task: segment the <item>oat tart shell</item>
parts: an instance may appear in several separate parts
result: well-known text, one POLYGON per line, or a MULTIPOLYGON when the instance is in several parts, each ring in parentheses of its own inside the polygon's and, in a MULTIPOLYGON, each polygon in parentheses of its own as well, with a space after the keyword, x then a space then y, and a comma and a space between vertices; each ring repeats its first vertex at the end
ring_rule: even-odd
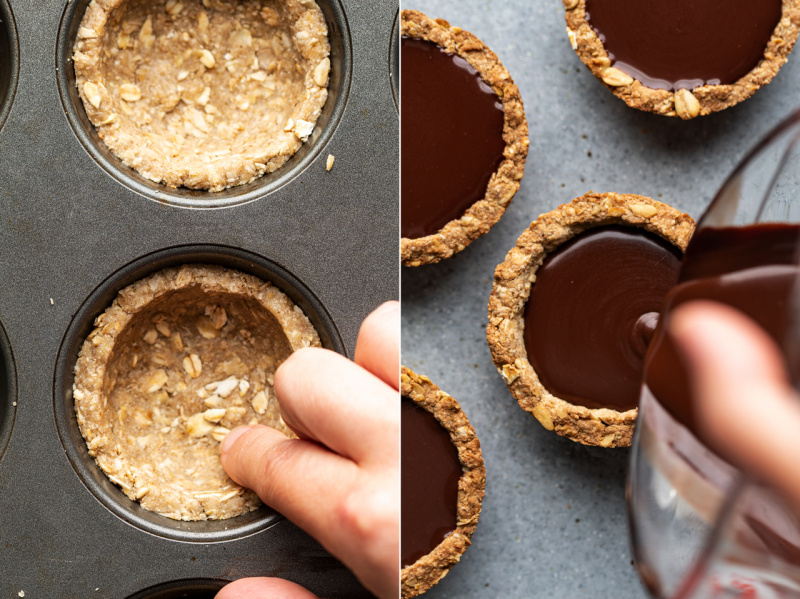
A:
POLYGON ((93 0, 86 10, 77 33, 73 59, 78 90, 87 115, 101 140, 122 162, 150 180, 167 186, 216 191, 248 183, 283 166, 310 136, 327 98, 330 66, 328 31, 322 10, 312 0, 285 0, 257 11, 254 3, 237 3, 251 19, 242 26, 231 4, 219 0, 154 3, 145 17, 142 11, 150 8, 140 0, 93 0))
POLYGON ((519 90, 495 53, 473 34, 458 27, 453 27, 443 19, 432 19, 420 12, 413 10, 402 10, 401 34, 406 37, 428 41, 436 44, 449 53, 458 55, 468 62, 492 88, 502 101, 504 116, 503 138, 506 144, 503 160, 488 184, 485 197, 475 203, 459 218, 451 221, 435 234, 413 239, 401 238, 401 259, 404 266, 418 266, 437 262, 465 249, 475 239, 485 234, 500 219, 519 187, 523 173, 529 145, 527 120, 519 90))
POLYGON ((429 378, 418 374, 403 366, 401 370, 401 395, 412 400, 420 407, 431 413, 448 433, 457 450, 463 473, 458 483, 457 528, 432 551, 401 571, 401 595, 403 599, 409 599, 424 593, 441 580, 460 559, 465 550, 469 546, 479 518, 484 495, 486 474, 479 440, 472 426, 456 400, 438 388, 429 378))
POLYGON ((254 492, 240 487, 226 476, 219 459, 219 444, 230 429, 243 424, 268 424, 293 437, 280 416, 280 409, 272 387, 272 377, 281 360, 299 348, 320 345, 318 334, 306 316, 278 288, 249 274, 212 265, 193 264, 161 270, 122 289, 113 302, 95 321, 95 327, 81 347, 74 371, 73 397, 77 420, 91 456, 107 476, 131 499, 150 511, 178 520, 226 519, 255 510, 261 503, 254 492), (197 306, 207 307, 212 302, 213 311, 197 312, 197 306))
POLYGON ((612 225, 624 225, 638 227, 659 236, 684 251, 694 231, 694 222, 691 217, 665 204, 644 196, 591 192, 540 216, 529 226, 495 271, 493 287, 488 305, 487 339, 495 366, 521 408, 532 414, 546 429, 586 445, 606 447, 630 446, 638 409, 621 412, 606 408, 592 409, 570 403, 550 393, 541 383, 528 358, 524 340, 524 310, 538 269, 548 254, 577 235, 593 227, 612 225))
POLYGON ((765 48, 763 57, 756 67, 732 85, 705 85, 692 89, 681 89, 675 92, 648 87, 621 70, 611 66, 611 61, 601 40, 586 19, 586 0, 563 0, 566 16, 567 32, 571 45, 583 63, 619 98, 629 106, 644 111, 667 116, 676 116, 685 120, 713 113, 735 105, 753 95, 756 91, 770 82, 786 62, 800 31, 800 0, 783 0, 781 18, 765 48))

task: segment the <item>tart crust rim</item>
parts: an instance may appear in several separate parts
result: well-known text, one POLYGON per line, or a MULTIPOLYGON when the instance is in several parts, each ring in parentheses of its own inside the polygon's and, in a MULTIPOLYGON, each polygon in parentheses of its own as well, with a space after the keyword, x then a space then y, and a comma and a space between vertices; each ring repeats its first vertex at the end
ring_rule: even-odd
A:
POLYGON ((590 192, 538 217, 521 235, 502 263, 496 267, 488 308, 487 340, 495 366, 520 407, 531 414, 547 429, 585 445, 605 447, 625 447, 630 445, 638 409, 621 412, 607 408, 589 408, 570 403, 552 394, 543 386, 528 359, 524 341, 524 310, 539 267, 547 255, 580 233, 599 226, 616 225, 637 227, 658 235, 684 252, 694 231, 694 221, 691 217, 668 205, 648 197, 628 194, 590 192))
POLYGON ((485 234, 500 219, 519 188, 523 174, 529 146, 528 127, 523 104, 518 87, 514 83, 509 73, 492 50, 473 34, 458 27, 453 27, 444 19, 433 19, 416 10, 403 10, 401 16, 401 35, 434 43, 449 53, 457 54, 466 60, 492 88, 502 101, 504 116, 503 138, 506 144, 503 161, 491 177, 484 197, 473 204, 460 218, 451 220, 436 233, 415 239, 402 237, 401 242, 401 261, 404 266, 417 266, 439 262, 466 248, 472 241, 485 234))
POLYGON ((457 401, 439 388, 427 377, 416 373, 402 365, 401 370, 401 396, 412 400, 416 405, 432 414, 444 429, 449 432, 451 440, 457 449, 463 472, 458 484, 457 527, 437 547, 414 563, 401 569, 401 595, 403 599, 409 599, 424 593, 441 580, 460 559, 465 550, 469 546, 479 518, 485 490, 485 469, 479 441, 473 428, 457 401))

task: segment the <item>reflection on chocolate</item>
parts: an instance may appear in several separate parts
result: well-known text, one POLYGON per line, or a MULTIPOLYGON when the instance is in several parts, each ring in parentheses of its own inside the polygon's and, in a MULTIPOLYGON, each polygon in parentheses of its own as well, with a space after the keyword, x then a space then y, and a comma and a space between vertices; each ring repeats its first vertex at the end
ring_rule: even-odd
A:
POLYGON ((621 226, 609 226, 592 229, 579 235, 548 255, 539 270, 525 309, 525 342, 528 358, 545 388, 554 395, 573 404, 594 408, 610 408, 626 412, 638 404, 644 349, 649 340, 665 296, 677 280, 682 253, 670 243, 641 229, 621 226))
POLYGON ((690 89, 707 84, 732 84, 753 69, 763 57, 768 42, 781 17, 781 0, 586 0, 587 19, 602 41, 614 65, 651 88, 673 90, 684 88, 690 89))
MULTIPOLYGON (((711 299, 725 303, 743 311, 756 321, 779 343, 783 342, 785 332, 792 321, 789 301, 797 283, 798 269, 795 264, 797 243, 800 238, 800 225, 763 224, 740 228, 702 228, 696 233, 687 250, 679 284, 669 294, 666 304, 667 311, 691 299, 711 299)), ((646 358, 645 382, 658 400, 676 419, 687 426, 705 441, 697 427, 692 407, 693 401, 689 386, 678 355, 664 331, 659 328, 646 358)))
POLYGON ((659 314, 656 312, 649 312, 640 316, 632 330, 631 341, 631 345, 638 356, 643 358, 649 345, 659 321, 659 314))
POLYGON ((418 238, 435 233, 451 220, 461 217, 472 204, 484 198, 489 180, 502 161, 505 144, 503 137, 504 117, 502 103, 473 67, 458 55, 450 55, 434 43, 404 37, 401 41, 401 186, 401 236, 407 238, 418 238))
POLYGON ((457 527, 458 482, 463 472, 456 449, 447 430, 442 427, 432 414, 419 407, 411 400, 404 397, 401 404, 401 565, 406 568, 436 548, 443 539, 457 527))

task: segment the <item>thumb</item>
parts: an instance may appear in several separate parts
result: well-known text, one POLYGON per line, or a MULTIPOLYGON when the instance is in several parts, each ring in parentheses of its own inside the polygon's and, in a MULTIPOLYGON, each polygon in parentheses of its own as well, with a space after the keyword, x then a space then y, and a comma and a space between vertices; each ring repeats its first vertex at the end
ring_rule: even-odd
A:
POLYGON ((216 595, 215 599, 317 599, 317 596, 297 584, 278 578, 246 578, 228 584, 216 595))
POLYGON ((351 461, 331 452, 318 444, 300 439, 291 439, 274 429, 264 426, 256 425, 237 428, 231 431, 220 446, 222 464, 226 472, 235 482, 256 492, 264 503, 281 513, 314 537, 332 553, 337 554, 339 528, 331 525, 331 513, 344 499, 360 473, 357 465, 351 461))
POLYGON ((796 505, 800 505, 800 479, 797 461, 800 449, 800 398, 790 385, 781 353, 773 340, 760 326, 740 312, 722 304, 697 300, 683 305, 674 311, 670 323, 670 333, 678 349, 686 358, 684 362, 696 400, 695 410, 701 431, 724 456, 754 476, 783 490, 796 505))
POLYGON ((288 438, 277 430, 264 426, 241 426, 230 432, 220 445, 221 461, 227 473, 236 483, 253 490, 266 502, 264 495, 270 494, 262 487, 269 479, 264 476, 269 467, 265 464, 272 451, 288 442, 288 438))

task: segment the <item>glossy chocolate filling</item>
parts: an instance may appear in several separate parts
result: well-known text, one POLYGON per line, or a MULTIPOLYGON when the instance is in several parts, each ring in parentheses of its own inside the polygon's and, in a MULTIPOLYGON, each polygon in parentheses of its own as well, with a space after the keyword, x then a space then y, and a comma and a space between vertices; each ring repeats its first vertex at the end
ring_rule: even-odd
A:
POLYGON ((524 337, 529 360, 544 387, 552 394, 573 404, 593 408, 611 408, 622 412, 637 407, 645 352, 652 337, 664 299, 677 281, 681 257, 681 251, 658 236, 634 227, 608 226, 592 229, 577 236, 548 255, 538 270, 524 313, 525 324, 524 337))
POLYGON ((648 87, 667 90, 692 89, 704 85, 732 84, 756 67, 763 57, 768 42, 781 17, 781 0, 586 0, 587 20, 601 39, 614 66, 627 73, 648 87))
POLYGON ((404 568, 411 565, 437 547, 457 526, 458 483, 463 471, 454 445, 447 430, 443 428, 433 415, 417 405, 410 399, 404 397, 401 403, 401 563, 404 568))
POLYGON ((461 217, 472 204, 484 198, 490 178, 502 162, 505 143, 503 139, 504 117, 502 102, 474 68, 459 56, 449 54, 432 42, 403 37, 401 41, 401 236, 412 239, 434 234, 450 221, 461 217))
MULTIPOLYGON (((791 299, 798 285, 797 249, 800 238, 800 227, 796 225, 764 224, 741 228, 703 228, 696 233, 687 250, 679 284, 670 292, 666 302, 667 313, 680 304, 693 299, 710 299, 728 304, 746 313, 758 323, 780 344, 784 344, 786 331, 793 322, 791 299)), ((693 408, 694 400, 679 357, 667 335, 659 328, 646 359, 645 382, 655 396, 676 419, 690 428, 702 439, 702 431, 697 428, 693 408)))

